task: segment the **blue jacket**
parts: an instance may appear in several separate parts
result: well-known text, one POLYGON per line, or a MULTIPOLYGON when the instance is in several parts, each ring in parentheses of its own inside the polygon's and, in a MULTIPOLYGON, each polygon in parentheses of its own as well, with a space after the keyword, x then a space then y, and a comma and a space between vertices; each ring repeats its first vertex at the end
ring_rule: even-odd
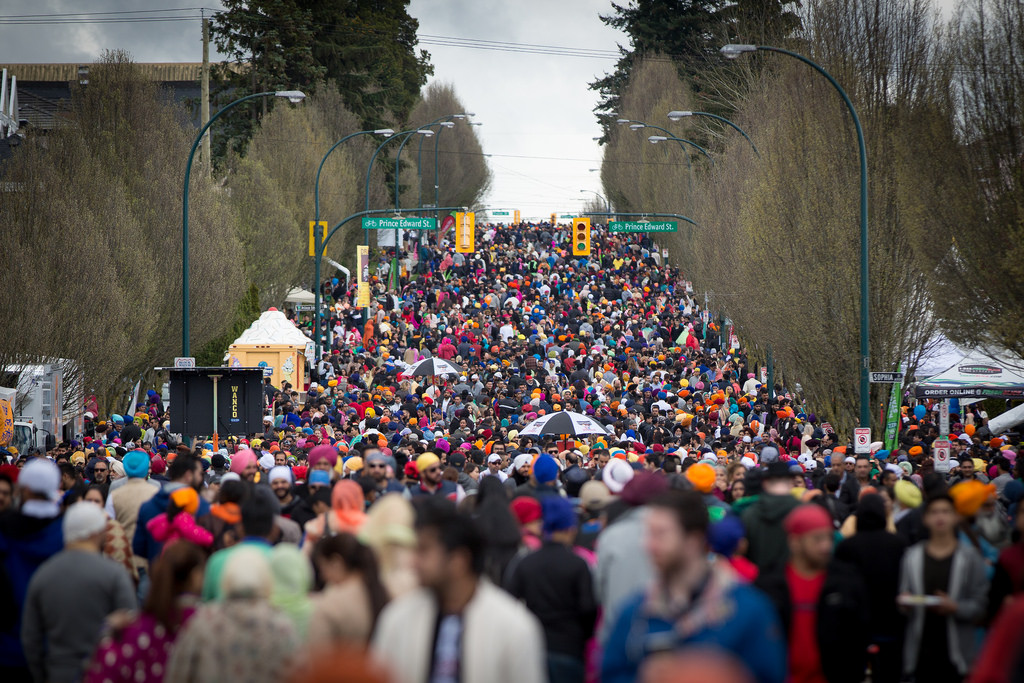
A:
MULTIPOLYGON (((132 544, 133 553, 137 556, 145 558, 151 563, 159 556, 163 548, 163 543, 156 541, 148 531, 146 526, 149 521, 158 515, 167 511, 171 491, 164 485, 158 493, 141 505, 132 544)), ((210 514, 210 504, 200 495, 198 512, 194 516, 198 519, 210 514)))
POLYGON ((647 593, 640 593, 624 602, 603 653, 601 683, 630 683, 636 679, 639 667, 646 658, 657 653, 682 650, 689 646, 708 646, 730 653, 750 671, 758 683, 785 683, 787 672, 787 645, 776 612, 769 600, 753 586, 738 582, 729 570, 714 564, 710 584, 716 584, 717 591, 707 586, 687 611, 671 620, 650 604, 647 593))
POLYGON ((23 667, 27 665, 21 643, 21 620, 29 582, 32 576, 42 563, 63 549, 62 517, 36 518, 27 516, 14 509, 0 516, 0 666, 23 667))

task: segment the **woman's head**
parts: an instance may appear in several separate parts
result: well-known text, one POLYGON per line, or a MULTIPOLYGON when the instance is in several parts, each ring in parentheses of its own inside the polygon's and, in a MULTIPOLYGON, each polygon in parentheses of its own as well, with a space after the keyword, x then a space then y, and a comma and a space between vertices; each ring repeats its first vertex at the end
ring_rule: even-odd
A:
POLYGON ((93 503, 102 507, 105 505, 105 498, 103 490, 99 485, 92 485, 88 487, 83 495, 82 499, 87 502, 93 503))
POLYGON ((371 550, 351 534, 343 533, 325 538, 318 542, 313 553, 313 560, 324 581, 329 584, 341 583, 355 574, 360 575, 368 571, 377 572, 376 560, 371 550))
POLYGON ((143 607, 144 612, 151 615, 166 627, 173 628, 177 626, 180 620, 180 614, 176 607, 178 597, 184 594, 193 594, 197 595, 201 592, 206 555, 202 549, 191 543, 177 543, 167 546, 150 568, 150 589, 143 607))

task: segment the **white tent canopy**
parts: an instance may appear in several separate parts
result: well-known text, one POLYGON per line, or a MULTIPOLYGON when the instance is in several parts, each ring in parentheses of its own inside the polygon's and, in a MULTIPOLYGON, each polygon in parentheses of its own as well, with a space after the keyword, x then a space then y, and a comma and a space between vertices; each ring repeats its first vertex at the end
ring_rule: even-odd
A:
POLYGON ((990 353, 980 349, 975 349, 960 358, 941 372, 918 382, 916 389, 916 398, 985 398, 1024 399, 1024 372, 1020 371, 1021 361, 1012 359, 1004 354, 990 353))
POLYGON ((271 308, 265 312, 245 330, 239 338, 234 341, 232 345, 249 344, 286 344, 305 347, 310 341, 283 313, 275 308, 271 308))
POLYGON ((286 303, 308 304, 315 304, 315 293, 309 291, 301 288, 296 287, 289 290, 286 295, 285 300, 286 303))

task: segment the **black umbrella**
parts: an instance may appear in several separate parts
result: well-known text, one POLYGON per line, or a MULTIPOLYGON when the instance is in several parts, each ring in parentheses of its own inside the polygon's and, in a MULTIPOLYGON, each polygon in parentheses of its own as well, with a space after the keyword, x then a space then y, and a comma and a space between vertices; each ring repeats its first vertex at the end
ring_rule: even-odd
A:
POLYGON ((403 374, 410 376, 417 376, 421 377, 426 376, 434 377, 439 376, 459 376, 466 373, 464 369, 446 360, 438 358, 429 358, 417 362, 410 366, 403 374))
POLYGON ((520 436, 540 436, 546 434, 579 436, 588 435, 607 435, 608 431, 599 421, 587 415, 566 411, 560 411, 543 416, 532 422, 520 432, 520 436))

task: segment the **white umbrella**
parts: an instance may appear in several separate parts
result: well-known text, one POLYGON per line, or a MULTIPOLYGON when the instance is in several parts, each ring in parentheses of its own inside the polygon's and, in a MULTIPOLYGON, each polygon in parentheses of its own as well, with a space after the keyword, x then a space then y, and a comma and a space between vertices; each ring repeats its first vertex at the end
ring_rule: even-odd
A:
POLYGON ((465 374, 464 369, 446 360, 438 358, 427 358, 411 365, 403 374, 410 376, 419 376, 417 377, 429 376, 433 377, 440 376, 459 376, 465 374))
POLYGON ((583 414, 567 411, 560 411, 543 416, 532 422, 520 432, 520 436, 540 436, 546 434, 579 436, 596 434, 601 435, 608 435, 608 431, 604 425, 594 418, 583 414))

